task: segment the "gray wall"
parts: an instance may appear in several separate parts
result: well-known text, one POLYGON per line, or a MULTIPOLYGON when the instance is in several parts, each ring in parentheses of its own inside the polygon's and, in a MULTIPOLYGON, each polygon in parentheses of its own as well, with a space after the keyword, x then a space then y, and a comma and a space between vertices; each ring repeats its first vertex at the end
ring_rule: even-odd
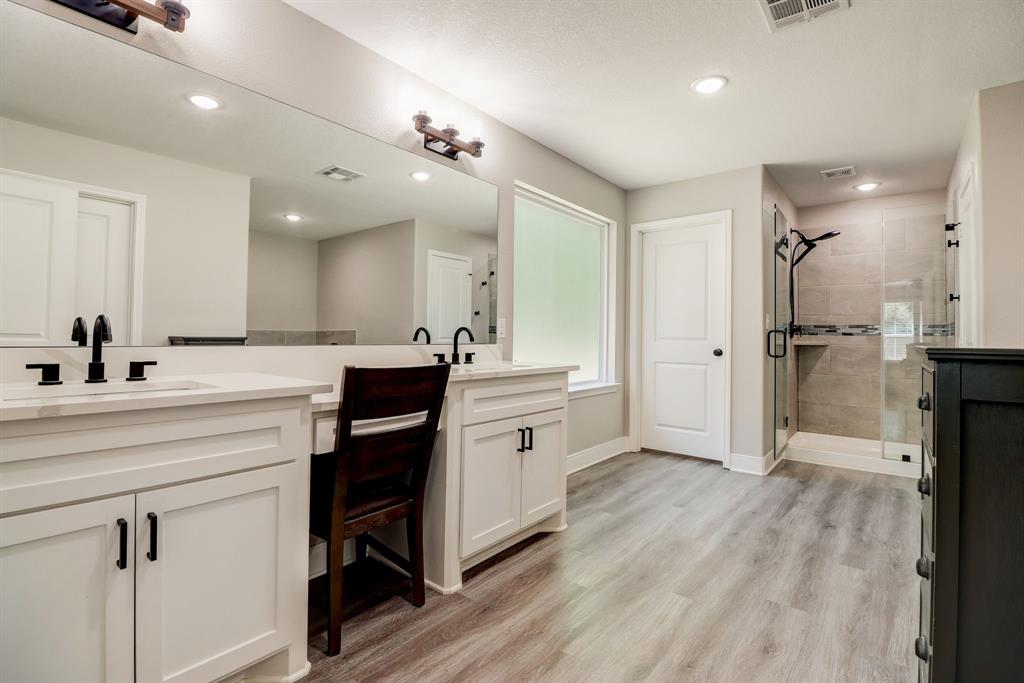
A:
POLYGON ((317 330, 355 330, 357 343, 374 344, 407 343, 413 332, 414 255, 415 223, 410 220, 342 235, 319 242, 317 277, 317 330))
POLYGON ((762 166, 754 167, 643 189, 629 191, 627 195, 627 211, 630 224, 728 209, 732 209, 732 340, 728 352, 732 361, 731 390, 731 452, 761 458, 771 446, 763 426, 766 413, 765 398, 763 269, 762 216, 762 166))
POLYGON ((309 331, 317 329, 317 259, 318 245, 316 241, 251 230, 249 234, 249 263, 247 328, 251 330, 274 330, 309 331))
MULTIPOLYGON (((174 33, 145 20, 136 36, 100 24, 50 0, 15 1, 228 80, 494 183, 499 189, 499 317, 507 319, 507 330, 512 330, 512 273, 514 180, 520 180, 614 220, 618 225, 619 254, 625 254, 625 191, 562 156, 281 2, 197 1, 189 2, 193 16, 185 33, 174 33), (464 157, 452 163, 422 148, 422 139, 412 128, 411 115, 424 108, 436 119, 463 125, 471 120, 481 122, 481 136, 487 146, 481 158, 464 157)), ((573 400, 570 404, 569 451, 574 452, 625 435, 624 390, 615 393, 573 400)), ((620 258, 617 270, 617 355, 620 381, 625 363, 626 259, 620 258)), ((511 337, 503 342, 505 358, 512 359, 511 337)))

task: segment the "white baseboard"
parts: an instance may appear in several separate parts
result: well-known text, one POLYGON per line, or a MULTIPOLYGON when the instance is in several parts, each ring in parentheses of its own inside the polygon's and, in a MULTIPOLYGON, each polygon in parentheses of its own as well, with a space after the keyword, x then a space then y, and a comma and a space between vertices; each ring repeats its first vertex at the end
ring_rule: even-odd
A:
POLYGON ((771 472, 783 458, 773 459, 773 451, 769 451, 761 457, 737 453, 732 453, 730 469, 732 471, 760 476, 765 476, 771 472))
POLYGON ((784 459, 868 472, 915 478, 920 477, 921 467, 919 463, 892 460, 881 457, 880 447, 867 440, 826 435, 822 436, 800 432, 791 439, 784 453, 784 459), (861 442, 870 446, 862 447, 861 442))
POLYGON ((567 473, 571 474, 621 454, 629 451, 629 438, 624 436, 571 454, 567 458, 567 473))

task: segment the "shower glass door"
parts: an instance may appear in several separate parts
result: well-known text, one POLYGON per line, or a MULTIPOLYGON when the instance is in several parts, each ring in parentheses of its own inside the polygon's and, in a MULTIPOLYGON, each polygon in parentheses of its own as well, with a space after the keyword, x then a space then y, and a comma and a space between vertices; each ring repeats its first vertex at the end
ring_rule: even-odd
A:
POLYGON ((947 241, 943 204, 934 204, 883 210, 882 303, 881 319, 882 351, 882 451, 886 459, 920 462, 921 416, 916 404, 921 388, 921 372, 925 347, 950 345, 953 333, 948 304, 951 292, 947 285, 947 250, 956 248, 953 240, 947 241))
POLYGON ((776 205, 772 213, 764 215, 765 233, 772 235, 771 255, 771 266, 765 269, 773 281, 770 289, 772 300, 766 308, 770 315, 767 345, 769 356, 773 358, 773 384, 774 390, 773 407, 773 449, 776 460, 780 456, 788 441, 789 431, 789 362, 787 330, 790 316, 789 289, 789 259, 790 255, 788 234, 789 224, 781 210, 776 205))

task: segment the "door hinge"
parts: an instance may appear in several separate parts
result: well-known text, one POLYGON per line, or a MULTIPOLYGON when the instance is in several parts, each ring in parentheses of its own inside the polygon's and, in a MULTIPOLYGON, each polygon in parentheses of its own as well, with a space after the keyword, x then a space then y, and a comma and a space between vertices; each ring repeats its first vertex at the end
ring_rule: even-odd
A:
POLYGON ((949 295, 949 301, 951 302, 960 300, 960 295, 955 295, 951 293, 949 295))
POLYGON ((960 241, 958 240, 947 240, 947 248, 954 247, 959 247, 960 245, 960 241))

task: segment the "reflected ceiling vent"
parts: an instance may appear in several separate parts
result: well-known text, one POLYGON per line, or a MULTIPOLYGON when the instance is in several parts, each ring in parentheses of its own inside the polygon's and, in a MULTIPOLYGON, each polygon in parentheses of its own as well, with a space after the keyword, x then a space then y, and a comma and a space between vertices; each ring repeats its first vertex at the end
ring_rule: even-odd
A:
POLYGON ((349 182, 365 176, 365 174, 339 166, 333 165, 317 171, 317 174, 341 182, 349 182))
POLYGON ((801 23, 805 23, 822 15, 838 10, 848 8, 851 0, 758 0, 761 7, 769 28, 773 33, 785 28, 801 23))
POLYGON ((844 178, 848 178, 856 176, 856 171, 855 166, 850 166, 842 167, 826 170, 818 171, 824 180, 831 180, 844 178))

